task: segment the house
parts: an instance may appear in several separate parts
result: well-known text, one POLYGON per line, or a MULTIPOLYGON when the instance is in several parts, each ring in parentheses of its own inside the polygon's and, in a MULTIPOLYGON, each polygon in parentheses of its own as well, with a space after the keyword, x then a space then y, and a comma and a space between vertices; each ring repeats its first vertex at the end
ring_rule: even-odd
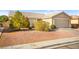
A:
POLYGON ((61 13, 50 15, 50 13, 48 18, 45 18, 45 22, 46 21, 48 20, 50 24, 50 25, 53 24, 58 28, 66 28, 71 27, 71 21, 70 23, 71 17, 64 12, 59 12, 61 13), (49 20, 50 20, 51 21, 49 21, 49 20))
MULTIPOLYGON (((22 12, 22 14, 26 17, 28 17, 30 22, 30 26, 33 26, 34 22, 41 18, 41 20, 42 18, 44 22, 45 21, 49 23, 49 25, 55 24, 54 25, 58 28, 69 28, 73 25, 71 24, 75 24, 77 22, 78 25, 79 23, 78 16, 74 16, 74 17, 65 13, 65 12, 54 13, 48 14, 42 14, 36 13, 26 12, 22 12), (73 20, 75 19, 75 23, 73 20), (76 17, 77 18, 75 18, 75 17, 76 17)), ((10 11, 9 16, 15 15, 14 14, 15 12, 14 11, 10 11)))
POLYGON ((74 15, 70 17, 72 18, 71 22, 72 28, 79 28, 79 16, 74 15))

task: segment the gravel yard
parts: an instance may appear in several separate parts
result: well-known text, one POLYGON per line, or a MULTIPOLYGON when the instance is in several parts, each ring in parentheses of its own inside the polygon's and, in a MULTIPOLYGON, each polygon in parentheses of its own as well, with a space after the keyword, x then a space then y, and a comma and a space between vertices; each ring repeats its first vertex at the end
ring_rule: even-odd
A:
MULTIPOLYGON (((37 32, 37 31, 18 31, 18 32, 9 32, 9 33, 3 33, 3 35, 2 35, 2 39, 0 40, 0 46, 18 45, 18 44, 27 44, 27 43, 32 43, 33 42, 45 41, 45 40, 55 40, 55 39, 59 39, 59 38, 69 38, 69 37, 76 37, 76 36, 79 36, 78 34, 76 34, 76 32, 73 30, 73 31, 70 31, 70 30, 65 30, 65 31, 62 31, 62 30, 61 31, 52 31, 52 32, 37 32)), ((78 32, 77 33, 78 33, 78 32)))

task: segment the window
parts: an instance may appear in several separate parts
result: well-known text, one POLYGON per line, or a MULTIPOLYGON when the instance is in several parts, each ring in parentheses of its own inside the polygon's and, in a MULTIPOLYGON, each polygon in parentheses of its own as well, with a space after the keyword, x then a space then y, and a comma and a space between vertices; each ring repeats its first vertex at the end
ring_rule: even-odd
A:
POLYGON ((71 20, 71 24, 78 24, 78 20, 71 20))

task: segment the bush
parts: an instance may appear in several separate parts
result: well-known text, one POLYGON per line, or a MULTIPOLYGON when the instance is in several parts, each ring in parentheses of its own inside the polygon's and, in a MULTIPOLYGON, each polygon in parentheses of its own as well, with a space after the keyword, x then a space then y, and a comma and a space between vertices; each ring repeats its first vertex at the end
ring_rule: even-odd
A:
POLYGON ((49 23, 47 22, 45 22, 45 31, 49 31, 49 23))
POLYGON ((49 31, 49 24, 46 22, 41 20, 37 20, 39 21, 36 21, 34 25, 35 29, 35 30, 40 31, 49 31))
POLYGON ((43 22, 42 21, 38 21, 36 22, 35 23, 35 30, 39 31, 43 31, 43 22))
POLYGON ((56 26, 52 24, 50 27, 50 30, 52 30, 56 29, 56 26))

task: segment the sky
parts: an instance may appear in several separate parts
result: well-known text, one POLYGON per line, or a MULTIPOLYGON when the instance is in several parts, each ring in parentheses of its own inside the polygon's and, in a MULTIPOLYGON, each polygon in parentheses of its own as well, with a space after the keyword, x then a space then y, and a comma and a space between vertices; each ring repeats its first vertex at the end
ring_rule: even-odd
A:
MULTIPOLYGON (((79 15, 79 10, 18 10, 21 12, 26 12, 39 13, 43 14, 52 13, 59 12, 63 11, 67 13, 67 14, 74 15, 79 15)), ((0 15, 8 15, 10 10, 0 10, 0 15)))

